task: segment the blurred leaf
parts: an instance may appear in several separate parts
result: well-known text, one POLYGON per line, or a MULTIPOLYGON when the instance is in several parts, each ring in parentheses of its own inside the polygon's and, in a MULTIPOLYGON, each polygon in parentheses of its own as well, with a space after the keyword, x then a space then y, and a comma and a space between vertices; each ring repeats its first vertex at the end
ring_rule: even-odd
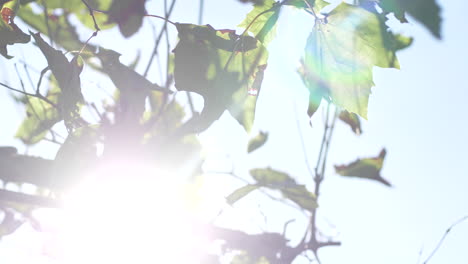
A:
POLYGON ((233 205, 233 204, 247 195, 254 190, 255 190, 261 186, 248 184, 249 185, 247 185, 235 190, 235 191, 228 196, 227 195, 226 200, 229 205, 233 205))
MULTIPOLYGON (((19 9, 18 16, 24 22, 42 34, 47 36, 52 39, 67 51, 77 51, 81 49, 83 45, 78 35, 77 35, 75 27, 70 23, 66 15, 56 16, 50 16, 50 22, 48 26, 47 25, 43 15, 33 12, 33 11, 30 5, 26 6, 23 6, 19 9)), ((93 45, 88 45, 86 49, 88 51, 93 50, 93 45)))
POLYGON ((129 67, 119 62, 120 54, 112 50, 101 48, 97 56, 101 61, 103 70, 110 78, 120 93, 117 113, 116 114, 116 122, 130 122, 136 124, 139 122, 142 117, 145 107, 145 100, 152 90, 167 92, 166 90, 157 85, 152 83, 147 79, 129 67))
POLYGON ((377 181, 391 188, 391 184, 388 181, 381 177, 380 172, 382 168, 384 159, 387 151, 383 148, 378 157, 373 158, 357 159, 357 160, 347 165, 341 165, 339 166, 335 165, 335 169, 338 174, 343 176, 363 178, 377 181))
MULTIPOLYGON (((329 3, 325 1, 321 0, 307 0, 314 9, 316 12, 320 12, 322 8, 328 5, 329 5, 329 3)), ((308 8, 308 5, 303 1, 305 0, 289 0, 284 4, 287 5, 291 5, 300 8, 308 8)))
POLYGON ((307 190, 306 186, 297 184, 295 180, 285 173, 274 170, 270 168, 265 169, 254 169, 250 170, 250 173, 257 182, 257 186, 265 187, 281 191, 284 197, 294 202, 302 208, 311 211, 315 210, 318 206, 315 195, 307 190))
POLYGON ((349 111, 344 110, 340 112, 339 119, 341 120, 350 126, 352 131, 359 136, 362 132, 361 126, 360 122, 359 117, 357 114, 348 112, 349 111))
POLYGON ((385 24, 385 18, 375 12, 371 12, 363 8, 343 3, 338 6, 325 18, 317 21, 307 41, 303 64, 299 72, 308 88, 310 93, 309 115, 313 114, 323 98, 332 102, 336 105, 367 119, 367 110, 368 100, 373 84, 372 70, 374 66, 386 68, 399 68, 399 63, 395 54, 397 47, 401 46, 400 40, 393 35, 385 24))
POLYGON ((441 37, 441 25, 440 8, 435 0, 414 0, 410 1, 404 0, 380 0, 380 5, 385 13, 394 13, 395 17, 404 23, 408 22, 405 17, 405 13, 408 13, 418 21, 424 25, 433 35, 440 39, 441 37))
POLYGON ((279 13, 280 9, 276 1, 272 0, 267 0, 260 4, 255 4, 253 10, 247 14, 246 18, 238 25, 238 27, 245 28, 249 27, 248 31, 252 33, 257 39, 265 45, 268 45, 275 36, 276 34, 276 23, 279 17, 279 13), (277 8, 274 7, 277 6, 277 8))
MULTIPOLYGON (((29 145, 35 144, 42 140, 50 129, 58 122, 62 120, 58 109, 54 106, 36 97, 27 96, 25 97, 26 109, 26 117, 21 124, 16 132, 15 137, 20 139, 24 144, 29 145)), ((58 86, 52 81, 46 96, 52 103, 57 104, 61 92, 58 86)))
POLYGON ((55 158, 53 168, 53 178, 54 180, 51 187, 55 190, 60 190, 62 191, 74 186, 87 174, 97 158, 97 153, 96 145, 99 141, 100 133, 100 125, 87 125, 79 128, 70 133, 58 151, 55 158))
POLYGON ((248 146, 248 153, 250 153, 254 151, 264 145, 268 138, 268 133, 264 132, 260 132, 260 133, 249 141, 248 146))
POLYGON ((61 91, 59 98, 59 111, 65 121, 65 125, 69 128, 73 125, 74 121, 80 117, 78 103, 84 102, 83 96, 81 92, 81 86, 80 75, 83 66, 80 62, 80 56, 75 56, 70 62, 62 52, 53 48, 43 40, 39 33, 32 34, 32 35, 43 54, 46 57, 49 67, 57 81, 61 91))
POLYGON ((217 120, 226 109, 249 131, 253 122, 256 94, 249 95, 249 88, 258 91, 266 64, 268 53, 259 41, 252 37, 248 36, 241 37, 235 34, 233 30, 216 30, 209 26, 198 26, 190 24, 177 24, 180 40, 175 49, 175 64, 174 75, 176 88, 180 91, 188 91, 198 93, 204 97, 204 108, 199 118, 193 119, 183 126, 189 132, 200 132, 204 130, 217 120))
MULTIPOLYGON (((89 13, 89 11, 81 1, 83 1, 79 0, 81 3, 81 9, 75 11, 74 13, 77 17, 84 25, 90 29, 95 30, 93 18, 89 13)), ((115 26, 115 23, 108 23, 109 15, 105 13, 99 12, 93 12, 94 17, 100 29, 103 30, 111 28, 115 26)), ((111 6, 112 0, 92 0, 94 1, 87 0, 89 5, 93 8, 100 10, 109 10, 110 6, 111 6)))
POLYGON ((143 18, 146 13, 145 4, 146 0, 113 0, 108 12, 109 12, 109 16, 108 23, 117 23, 121 32, 123 36, 127 38, 131 36, 137 32, 141 27, 143 22, 143 18))
POLYGON ((7 45, 12 45, 18 43, 26 43, 30 41, 30 36, 21 31, 14 23, 7 24, 3 19, 0 19, 0 52, 4 57, 8 59, 12 58, 12 56, 9 56, 7 50, 7 45))

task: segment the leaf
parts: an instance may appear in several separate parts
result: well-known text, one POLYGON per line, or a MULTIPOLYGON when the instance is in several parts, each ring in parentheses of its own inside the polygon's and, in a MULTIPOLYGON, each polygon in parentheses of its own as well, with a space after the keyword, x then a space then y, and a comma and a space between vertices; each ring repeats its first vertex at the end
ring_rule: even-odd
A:
POLYGON ((260 133, 249 141, 248 146, 248 153, 250 153, 254 151, 264 145, 268 138, 268 133, 264 132, 260 132, 260 133))
POLYGON ((0 21, 0 54, 4 56, 4 57, 8 59, 12 58, 12 56, 9 56, 8 53, 7 49, 7 45, 13 45, 17 43, 28 43, 30 40, 30 36, 21 31, 21 29, 13 23, 7 24, 2 18, 0 21))
POLYGON ((250 170, 250 173, 257 182, 257 186, 260 186, 281 191, 284 197, 292 201, 298 205, 302 208, 312 212, 318 205, 316 200, 316 196, 312 193, 308 191, 305 185, 301 185, 297 184, 295 180, 285 173, 274 170, 270 168, 264 169, 254 169, 250 170))
POLYGON ((146 0, 113 0, 108 12, 109 16, 108 23, 117 23, 121 32, 123 36, 127 38, 131 36, 137 32, 141 27, 143 22, 143 18, 146 13, 145 4, 146 0))
POLYGON ((400 44, 396 37, 389 32, 384 19, 380 15, 357 6, 341 3, 325 18, 317 21, 307 41, 304 60, 300 72, 310 92, 310 98, 309 115, 313 113, 322 98, 332 102, 336 105, 367 119, 368 99, 373 85, 372 70, 375 65, 384 68, 399 68, 399 63, 395 53, 400 44))
MULTIPOLYGON (((89 11, 86 7, 82 2, 82 0, 78 0, 81 8, 75 11, 74 13, 81 22, 87 27, 95 31, 95 28, 93 18, 89 13, 89 11)), ((105 13, 99 12, 93 12, 94 17, 96 20, 96 22, 101 30, 112 28, 117 24, 114 23, 108 23, 109 15, 105 13)), ((89 5, 93 8, 100 10, 109 10, 111 3, 112 5, 112 0, 92 0, 94 1, 87 0, 89 5)))
POLYGON ((384 159, 386 154, 386 150, 382 149, 378 157, 372 158, 358 159, 350 164, 346 165, 338 165, 340 166, 335 165, 335 172, 342 176, 363 178, 377 181, 391 188, 391 184, 388 181, 381 177, 380 172, 382 168, 384 159))
MULTIPOLYGON (((56 16, 50 15, 50 22, 54 22, 47 25, 43 15, 35 13, 32 9, 30 5, 26 6, 23 6, 19 9, 18 16, 24 22, 42 34, 52 38, 55 43, 57 43, 67 51, 80 50, 83 46, 78 35, 74 26, 70 22, 67 15, 56 16)), ((94 52, 94 46, 88 44, 85 50, 88 51, 94 52)), ((87 53, 82 53, 83 57, 85 57, 87 53)))
POLYGON ((380 0, 380 5, 383 10, 387 13, 394 13, 395 17, 403 23, 408 22, 405 17, 405 13, 408 13, 418 21, 424 25, 433 35, 440 39, 441 37, 441 23, 440 8, 435 0, 414 0, 410 1, 406 0, 380 0))
POLYGON ((77 185, 89 171, 90 168, 95 168, 91 166, 96 164, 97 157, 96 152, 97 152, 96 145, 101 134, 99 125, 90 125, 86 126, 83 126, 70 133, 58 151, 54 160, 52 176, 54 180, 50 183, 53 190, 58 190, 62 191, 77 185))
POLYGON ((79 60, 79 56, 75 56, 70 62, 62 52, 53 48, 43 40, 39 33, 32 34, 32 35, 43 54, 46 57, 49 67, 56 79, 60 88, 61 92, 59 96, 59 112, 65 121, 65 124, 69 130, 74 122, 80 117, 78 103, 84 102, 83 96, 81 90, 80 74, 83 66, 79 60))
POLYGON ((120 54, 112 50, 101 48, 97 56, 101 61, 103 70, 110 78, 120 93, 118 106, 118 110, 116 114, 116 122, 130 122, 137 125, 143 114, 145 107, 145 100, 152 90, 156 91, 169 92, 156 84, 152 83, 144 77, 129 67, 119 62, 120 54))
MULTIPOLYGON (((325 1, 321 0, 307 0, 314 9, 316 12, 320 12, 325 6, 329 5, 329 3, 325 1)), ((305 2, 305 0, 289 0, 284 4, 287 5, 291 5, 296 7, 305 9, 309 7, 305 2)))
POLYGON ((247 14, 246 18, 237 26, 243 28, 248 28, 248 31, 252 33, 257 39, 265 45, 269 44, 276 34, 276 23, 279 17, 280 7, 275 0, 267 0, 261 4, 255 4, 253 10, 247 14))
POLYGON ((260 87, 268 55, 264 46, 253 37, 236 35, 233 30, 216 30, 209 26, 198 26, 190 24, 177 24, 180 40, 175 49, 174 68, 175 85, 178 90, 198 93, 204 97, 204 107, 199 117, 184 124, 184 129, 189 132, 201 132, 210 126, 212 122, 218 119, 226 109, 249 131, 253 122, 256 94, 249 95, 249 89, 257 91, 260 87))
POLYGON ((233 205, 233 204, 247 195, 254 190, 255 190, 261 186, 249 184, 237 189, 227 197, 226 196, 226 200, 229 205, 233 205))
MULTIPOLYGON (((44 100, 34 97, 28 96, 24 98, 27 106, 26 111, 26 117, 21 124, 16 132, 15 137, 20 139, 25 145, 32 145, 37 143, 42 140, 50 129, 58 122, 62 120, 58 110, 55 106, 43 101, 44 100)), ((47 93, 46 98, 53 103, 57 104, 61 92, 56 83, 52 81, 49 89, 47 93)))
POLYGON ((351 113, 345 110, 344 110, 340 112, 339 119, 343 121, 344 123, 348 124, 353 132, 358 135, 362 134, 361 124, 360 123, 359 116, 354 113, 351 113))

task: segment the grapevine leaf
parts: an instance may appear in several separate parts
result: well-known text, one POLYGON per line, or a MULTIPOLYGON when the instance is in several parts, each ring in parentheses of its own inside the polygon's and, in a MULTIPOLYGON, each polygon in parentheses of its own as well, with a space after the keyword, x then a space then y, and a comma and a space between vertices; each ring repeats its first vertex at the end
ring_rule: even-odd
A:
POLYGON ((301 185, 297 184, 295 180, 285 173, 274 170, 270 168, 264 169, 254 169, 250 170, 250 173, 257 182, 258 187, 259 186, 281 191, 284 197, 292 201, 304 209, 311 211, 318 207, 316 196, 312 193, 308 191, 305 185, 301 185))
POLYGON ((264 132, 260 132, 260 133, 249 141, 248 146, 248 153, 250 153, 263 146, 266 142, 268 138, 268 133, 264 132))
POLYGON ((407 22, 405 15, 406 12, 411 15, 415 19, 421 23, 435 36, 440 39, 441 37, 441 25, 440 8, 435 0, 414 0, 410 1, 404 0, 381 0, 380 5, 385 13, 394 13, 395 17, 402 22, 407 22))
POLYGON ((47 61, 50 69, 55 77, 57 81, 61 91, 59 98, 59 111, 65 121, 67 128, 76 120, 79 115, 79 109, 78 104, 84 101, 81 89, 80 75, 83 66, 80 62, 79 56, 75 56, 70 62, 62 52, 53 48, 43 40, 39 33, 32 34, 32 35, 47 61))
POLYGON ((354 133, 358 135, 362 134, 362 131, 360 122, 359 117, 357 114, 348 112, 349 111, 344 110, 340 112, 339 118, 340 120, 349 125, 351 129, 354 133))
POLYGON ((280 8, 274 0, 267 0, 262 4, 255 4, 253 10, 247 14, 246 18, 237 26, 243 28, 248 28, 248 31, 252 33, 257 39, 265 45, 268 45, 274 37, 276 33, 276 23, 279 17, 280 8))
POLYGON ((378 157, 371 158, 359 159, 347 165, 335 165, 335 169, 338 174, 342 176, 363 178, 377 181, 391 188, 391 184, 380 175, 380 171, 381 171, 386 153, 386 149, 382 149, 378 157))
POLYGON ((399 63, 395 53, 401 45, 400 41, 389 31, 384 19, 378 14, 357 6, 341 3, 325 18, 317 21, 307 41, 304 60, 300 73, 310 91, 311 103, 314 107, 309 107, 309 115, 314 113, 313 108, 319 105, 321 98, 331 101, 338 106, 357 114, 364 118, 367 118, 368 99, 373 85, 372 70, 375 65, 384 68, 399 68, 399 63))
POLYGON ((228 196, 227 195, 226 200, 229 205, 233 205, 233 204, 247 195, 251 192, 255 190, 261 186, 256 185, 248 184, 236 190, 228 196))
POLYGON ((253 37, 236 35, 233 30, 216 30, 209 26, 198 26, 190 24, 177 24, 180 40, 174 51, 174 71, 175 85, 178 90, 198 93, 204 97, 204 107, 201 114, 185 124, 183 130, 191 132, 201 132, 217 120, 226 109, 242 124, 247 131, 251 129, 254 113, 254 107, 261 83, 267 59, 267 52, 263 45, 253 37))
POLYGON ((141 27, 143 22, 143 18, 146 14, 145 4, 146 0, 135 0, 137 1, 129 0, 113 0, 113 1, 109 9, 109 16, 108 23, 117 23, 121 32, 123 36, 127 38, 131 36, 137 32, 141 27))
POLYGON ((9 56, 7 50, 7 45, 12 45, 18 43, 26 43, 30 41, 30 36, 21 31, 21 29, 13 23, 7 24, 2 18, 0 21, 0 54, 9 59, 13 56, 9 56))

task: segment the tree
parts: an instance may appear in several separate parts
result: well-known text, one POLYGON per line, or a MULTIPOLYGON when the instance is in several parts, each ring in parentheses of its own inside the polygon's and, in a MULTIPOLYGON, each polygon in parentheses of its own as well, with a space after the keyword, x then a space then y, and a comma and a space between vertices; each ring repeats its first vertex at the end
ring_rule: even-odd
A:
MULTIPOLYGON (((48 141, 61 145, 54 160, 18 154, 15 149, 8 147, 0 148, 1 178, 4 183, 31 184, 36 187, 34 194, 1 189, 4 235, 14 232, 24 221, 35 221, 31 212, 40 207, 67 207, 64 203, 82 182, 90 179, 94 182, 83 191, 93 199, 84 206, 89 209, 99 203, 101 210, 85 218, 73 214, 76 222, 96 232, 109 232, 123 224, 133 217, 146 224, 123 232, 125 239, 138 239, 135 234, 150 233, 153 240, 142 243, 134 252, 129 245, 115 247, 128 253, 115 254, 116 248, 103 249, 103 253, 91 257, 104 262, 114 253, 116 260, 137 257, 140 262, 148 261, 155 244, 175 263, 187 263, 172 250, 194 250, 201 263, 217 263, 219 255, 231 258, 232 263, 291 263, 301 255, 311 253, 318 261, 318 251, 324 247, 341 245, 339 240, 322 235, 317 222, 320 190, 325 174, 328 151, 335 123, 343 121, 358 135, 362 132, 360 120, 367 117, 368 100, 373 82, 373 67, 399 68, 396 52, 411 45, 412 39, 392 32, 387 24, 390 13, 403 24, 408 14, 420 22, 437 38, 441 37, 439 9, 435 1, 358 1, 330 6, 328 2, 320 0, 253 1, 253 8, 238 26, 242 31, 175 22, 171 18, 175 1, 164 1, 164 16, 149 14, 145 7, 146 1, 28 1, 12 0, 3 2, 0 35, 0 53, 11 60, 10 46, 35 44, 47 62, 47 67, 38 74, 35 86, 29 74, 29 64, 20 76, 30 83, 35 92, 28 92, 25 84, 20 88, 1 82, 2 86, 12 91, 15 100, 26 107, 26 117, 21 124, 16 135, 26 146, 48 141), (297 71, 309 92, 308 116, 313 117, 321 106, 325 117, 323 135, 317 161, 313 164, 306 160, 310 176, 298 177, 270 167, 253 168, 249 172, 251 178, 237 175, 237 170, 218 172, 220 177, 238 177, 245 180, 246 184, 225 194, 227 204, 233 205, 254 192, 262 192, 273 201, 278 200, 303 212, 309 220, 298 242, 289 241, 286 221, 283 233, 267 232, 256 234, 217 225, 199 218, 193 205, 179 205, 180 197, 188 196, 192 202, 201 190, 198 179, 208 171, 202 169, 204 160, 198 135, 207 129, 226 112, 240 124, 250 137, 247 150, 250 154, 268 143, 268 132, 255 132, 253 125, 257 97, 269 87, 262 87, 263 76, 268 69, 268 45, 274 39, 277 24, 282 22, 280 12, 287 8, 294 8, 309 15, 314 26, 306 42, 304 56, 297 71), (129 64, 121 63, 121 54, 97 42, 101 34, 116 27, 124 37, 129 38, 137 34, 146 18, 163 20, 161 29, 156 32, 154 49, 144 71, 136 71, 140 58, 129 64), (112 95, 99 104, 89 99, 81 82, 85 74, 96 74, 111 81, 108 85, 116 88, 112 95), (209 253, 198 247, 201 242, 183 238, 204 237, 204 242, 223 241, 221 253, 209 253), (159 60, 158 69, 166 73, 158 80, 149 77, 152 64, 159 60), (172 221, 179 223, 178 232, 162 235, 172 221), (153 210, 148 202, 161 201, 169 204, 153 210), (171 45, 171 32, 178 32, 177 45, 171 45), (129 196, 137 196, 144 206, 133 204, 129 196), (174 236, 187 242, 169 246, 174 236), (94 31, 84 42, 86 28, 94 31), (170 221, 160 221, 161 214, 167 215, 170 221), (304 183, 313 178, 312 189, 304 183), (180 95, 186 95, 188 107, 183 106, 184 98, 180 95), (157 236, 164 238, 162 246, 157 240, 157 236), (133 189, 141 193, 126 195, 133 189), (100 201, 100 196, 108 196, 105 202, 100 201), (203 100, 201 110, 195 106, 203 100), (150 212, 150 216, 133 215, 150 212), (17 21, 24 23, 24 27, 17 26, 17 21), (167 46, 160 47, 164 38, 167 46), (18 212, 23 219, 14 218, 18 212), (174 178, 185 181, 174 183, 174 178), (181 225, 192 225, 187 230, 181 225), (108 205, 118 203, 118 208, 108 205), (151 211, 159 211, 156 217, 151 211)), ((388 187, 392 184, 380 174, 386 153, 385 148, 378 155, 335 166, 336 174, 374 180, 388 187)), ((85 236, 88 251, 98 244, 85 236)), ((157 258, 164 261, 162 252, 157 258)))

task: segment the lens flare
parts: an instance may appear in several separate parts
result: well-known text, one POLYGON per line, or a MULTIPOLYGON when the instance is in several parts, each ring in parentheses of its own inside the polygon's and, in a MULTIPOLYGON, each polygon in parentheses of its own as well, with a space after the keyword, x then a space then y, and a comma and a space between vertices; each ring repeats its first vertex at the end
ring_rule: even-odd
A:
POLYGON ((99 264, 104 263, 193 263, 204 251, 205 243, 196 229, 193 219, 186 207, 186 202, 184 198, 184 183, 175 176, 144 165, 145 164, 109 164, 98 169, 67 197, 65 223, 62 228, 60 239, 63 249, 62 259, 64 263, 76 264, 81 263, 99 264))

